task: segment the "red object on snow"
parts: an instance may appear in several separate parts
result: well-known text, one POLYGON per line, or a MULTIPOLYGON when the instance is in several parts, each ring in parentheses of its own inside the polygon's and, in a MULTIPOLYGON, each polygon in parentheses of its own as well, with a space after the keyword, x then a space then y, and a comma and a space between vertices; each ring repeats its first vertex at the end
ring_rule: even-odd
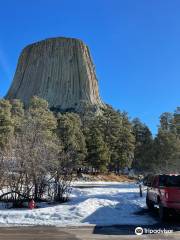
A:
POLYGON ((35 201, 33 200, 31 200, 28 205, 28 208, 31 209, 31 210, 35 208, 35 201))

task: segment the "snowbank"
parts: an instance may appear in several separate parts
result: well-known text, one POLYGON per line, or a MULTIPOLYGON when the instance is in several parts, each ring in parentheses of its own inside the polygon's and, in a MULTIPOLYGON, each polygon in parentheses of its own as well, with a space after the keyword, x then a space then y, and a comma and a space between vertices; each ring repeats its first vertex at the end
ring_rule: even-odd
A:
POLYGON ((5 209, 3 204, 0 205, 0 226, 4 226, 11 225, 9 226, 28 225, 42 225, 69 226, 93 224, 100 225, 127 224, 152 224, 156 221, 149 216, 142 216, 135 213, 145 208, 145 194, 142 199, 139 196, 139 190, 137 185, 133 183, 119 183, 109 182, 111 183, 104 182, 98 183, 86 182, 75 182, 71 196, 71 200, 67 203, 56 205, 41 204, 40 208, 32 210, 24 209, 17 210, 11 209, 5 209), (86 189, 85 186, 87 186, 92 185, 86 189))

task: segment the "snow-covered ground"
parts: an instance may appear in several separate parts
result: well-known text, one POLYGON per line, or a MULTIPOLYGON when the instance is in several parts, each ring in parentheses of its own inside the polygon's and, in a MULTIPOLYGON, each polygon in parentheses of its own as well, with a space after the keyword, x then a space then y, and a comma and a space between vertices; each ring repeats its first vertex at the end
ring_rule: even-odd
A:
POLYGON ((45 225, 68 226, 93 224, 100 225, 127 224, 151 224, 156 223, 154 219, 147 215, 145 216, 136 214, 136 212, 140 211, 146 208, 145 201, 145 193, 142 199, 139 195, 139 190, 137 185, 133 183, 109 183, 105 182, 99 183, 85 183, 75 182, 71 196, 71 200, 67 203, 56 205, 52 205, 42 204, 40 208, 32 210, 24 209, 20 209, 16 210, 12 209, 4 209, 4 205, 0 205, 0 226, 14 225, 45 225), (80 184, 83 188, 77 188, 80 184), (86 185, 92 187, 85 188, 86 185))

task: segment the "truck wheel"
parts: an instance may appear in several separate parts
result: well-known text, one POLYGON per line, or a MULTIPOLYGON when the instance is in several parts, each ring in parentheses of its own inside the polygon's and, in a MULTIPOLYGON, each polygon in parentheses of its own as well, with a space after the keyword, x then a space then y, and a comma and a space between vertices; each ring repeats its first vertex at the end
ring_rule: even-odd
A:
POLYGON ((146 198, 146 204, 149 210, 153 210, 154 208, 154 203, 150 200, 149 199, 147 195, 146 198))
POLYGON ((162 222, 166 220, 167 220, 168 216, 168 209, 164 207, 160 202, 159 205, 159 217, 161 222, 162 220, 162 222))

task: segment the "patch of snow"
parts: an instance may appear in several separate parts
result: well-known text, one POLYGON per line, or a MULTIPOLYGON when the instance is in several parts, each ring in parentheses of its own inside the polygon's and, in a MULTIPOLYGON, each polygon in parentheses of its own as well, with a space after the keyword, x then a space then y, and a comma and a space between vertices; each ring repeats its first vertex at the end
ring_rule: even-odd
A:
POLYGON ((39 208, 31 210, 27 209, 8 209, 2 204, 0 204, 0 226, 39 225, 71 226, 92 224, 101 225, 126 224, 151 224, 156 223, 154 219, 147 215, 143 216, 135 213, 146 208, 145 201, 145 195, 141 198, 139 195, 139 188, 135 183, 93 182, 86 183, 78 182, 72 184, 76 187, 74 187, 71 194, 71 199, 68 203, 49 205, 46 203, 41 203, 39 208))

